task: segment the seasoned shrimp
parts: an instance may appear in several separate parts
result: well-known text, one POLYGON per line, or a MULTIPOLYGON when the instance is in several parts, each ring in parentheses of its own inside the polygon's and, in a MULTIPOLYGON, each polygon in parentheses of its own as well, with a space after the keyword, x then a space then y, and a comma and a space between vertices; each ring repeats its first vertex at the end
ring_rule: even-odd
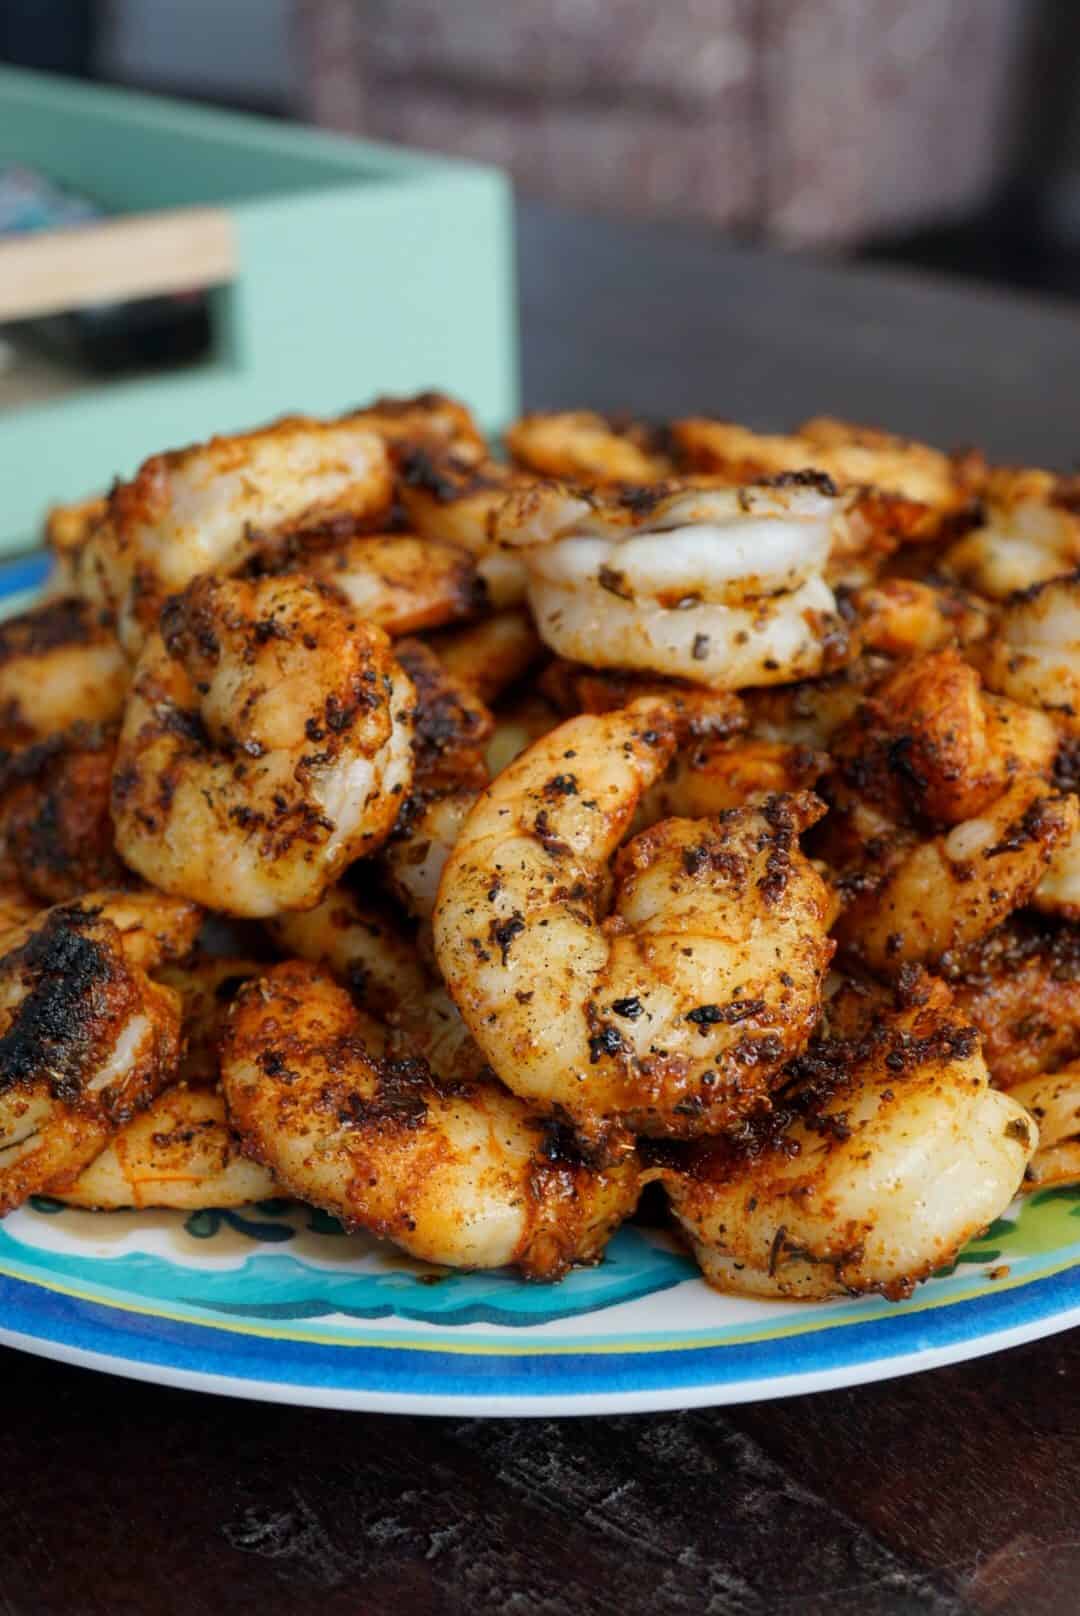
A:
POLYGON ((803 747, 737 737, 694 741, 680 747, 662 778, 646 792, 640 804, 636 827, 640 828, 670 816, 695 819, 712 817, 762 796, 811 790, 831 765, 827 754, 803 747))
POLYGON ((959 465, 938 450, 875 429, 859 428, 824 417, 811 420, 791 436, 760 434, 730 422, 693 418, 673 422, 670 432, 673 451, 684 469, 720 476, 734 485, 811 468, 830 477, 842 494, 839 526, 849 532, 840 538, 841 549, 855 556, 866 546, 882 555, 901 540, 929 538, 971 501, 971 491, 959 465))
POLYGON ((413 742, 414 761, 413 788, 425 794, 464 787, 481 787, 488 781, 484 752, 495 725, 490 711, 471 686, 448 672, 435 652, 422 641, 410 638, 397 641, 394 654, 409 677, 416 694, 413 742))
POLYGON ((1024 911, 1012 917, 973 945, 944 954, 937 968, 949 984, 957 1010, 979 1029, 984 1056, 994 1084, 1007 1090, 1080 1059, 1080 930, 1024 911))
POLYGON ((529 598, 541 637, 560 655, 596 666, 641 669, 721 689, 789 681, 822 672, 845 640, 833 595, 823 575, 830 548, 834 503, 814 477, 788 485, 713 489, 671 484, 590 497, 558 485, 541 485, 509 498, 497 516, 494 532, 505 543, 520 546, 529 572, 529 598))
POLYGON ((924 980, 859 1038, 822 1040, 795 1064, 791 1083, 774 1099, 774 1108, 730 1139, 703 1142, 682 1167, 659 1170, 676 1217, 689 1238, 708 1282, 720 1290, 769 1297, 821 1298, 875 1290, 895 1299, 906 1296, 1009 1205, 1037 1143, 1037 1129, 1013 1098, 990 1088, 977 1034, 952 1008, 944 985, 924 980))
POLYGON ((473 1082, 484 1069, 484 1061, 444 986, 426 970, 417 949, 389 913, 339 886, 313 911, 276 917, 267 928, 282 952, 327 969, 349 989, 353 1001, 382 1024, 393 1055, 422 1058, 443 1080, 473 1082))
POLYGON ((79 571, 81 591, 116 614, 123 643, 134 653, 155 624, 162 602, 203 572, 234 572, 261 544, 293 534, 321 534, 341 540, 389 509, 392 496, 391 466, 383 439, 360 419, 328 421, 293 416, 258 430, 150 457, 130 482, 117 484, 110 496, 108 517, 90 537, 83 551, 79 571))
POLYGON ((117 734, 111 726, 79 724, 0 759, 0 844, 4 860, 30 895, 47 905, 72 899, 94 887, 121 886, 133 878, 116 855, 110 808, 110 789, 117 734))
POLYGON ((127 894, 114 905, 106 893, 90 901, 51 908, 22 931, 7 936, 0 971, 0 1215, 47 1186, 70 1183, 105 1146, 111 1136, 175 1077, 179 1053, 179 1012, 176 994, 146 977, 146 968, 160 962, 167 944, 181 949, 190 943, 189 906, 151 895, 136 918, 127 894))
POLYGON ((633 1155, 605 1170, 587 1165, 559 1133, 497 1084, 445 1084, 419 1060, 387 1058, 380 1026, 356 1008, 343 988, 312 966, 289 962, 243 989, 230 1015, 223 1051, 224 1084, 229 1111, 250 1155, 267 1166, 283 1189, 332 1213, 352 1229, 363 1228, 390 1240, 418 1259, 450 1267, 490 1268, 514 1265, 530 1279, 558 1280, 573 1263, 596 1261, 611 1233, 636 1203, 640 1170, 633 1155))
POLYGON ((107 722, 120 716, 131 672, 114 632, 99 610, 76 598, 57 598, 0 623, 0 747, 17 747, 48 736, 79 721, 107 722))
POLYGON ((1080 478, 1061 478, 1044 471, 1001 468, 990 472, 980 491, 985 519, 946 552, 944 568, 966 585, 996 600, 1032 585, 1072 571, 1080 564, 1080 478))
POLYGON ((334 588, 360 616, 394 636, 435 628, 474 615, 486 605, 486 591, 472 555, 459 547, 402 533, 360 535, 329 547, 320 538, 315 544, 294 541, 259 552, 244 571, 254 576, 295 571, 316 579, 334 588))
POLYGON ((1047 711, 1068 733, 1080 735, 1080 568, 1074 573, 1039 584, 1007 599, 997 619, 996 633, 983 649, 979 660, 987 683, 1002 694, 1047 711))
POLYGON ((858 709, 850 722, 833 735, 829 746, 836 766, 830 795, 841 808, 854 795, 899 819, 914 818, 937 824, 955 824, 978 815, 1022 775, 1050 776, 1060 741, 1055 726, 1045 715, 1019 703, 984 691, 977 671, 951 646, 903 663, 858 709))
POLYGON ((183 1045, 178 1081, 163 1092, 142 1113, 119 1129, 104 1151, 80 1175, 71 1187, 58 1190, 58 1198, 72 1206, 109 1210, 156 1207, 190 1211, 243 1205, 279 1194, 269 1173, 244 1157, 230 1125, 218 1084, 220 1074, 219 1047, 225 1012, 242 984, 266 967, 244 959, 206 956, 181 966, 168 966, 156 972, 156 979, 180 995, 183 1045))
POLYGON ((386 637, 316 585, 302 579, 225 580, 204 575, 171 601, 140 659, 122 726, 113 781, 113 808, 118 848, 127 863, 165 891, 191 896, 222 912, 256 917, 313 905, 348 863, 378 847, 390 832, 411 779, 412 686, 391 655, 386 637))
POLYGON ((898 832, 889 820, 880 820, 875 833, 865 834, 864 854, 853 870, 845 870, 840 881, 849 898, 833 930, 845 950, 875 970, 894 971, 907 962, 930 962, 951 950, 977 941, 1030 899, 1047 871, 1053 853, 1074 835, 1078 821, 1077 798, 1059 795, 1037 778, 1022 778, 975 816, 954 825, 948 832, 924 839, 911 832, 898 832))
POLYGON ((265 968, 264 964, 243 957, 199 953, 181 963, 170 963, 154 971, 155 979, 178 993, 182 1012, 183 1049, 179 1070, 180 1081, 192 1088, 215 1087, 219 1078, 219 1046, 224 1017, 230 1004, 245 981, 260 974, 265 968))
POLYGON ((51 552, 53 563, 52 571, 46 585, 46 595, 63 597, 78 593, 79 556, 89 537, 107 516, 108 502, 106 495, 93 495, 73 503, 51 507, 46 516, 43 535, 45 547, 51 552))
POLYGON ((991 629, 988 605, 960 589, 906 578, 884 578, 855 592, 851 603, 857 617, 860 640, 866 649, 894 657, 913 657, 952 645, 967 646, 984 639, 991 629))
POLYGON ((175 1085, 153 1100, 146 1110, 122 1127, 98 1157, 67 1188, 46 1187, 68 1206, 93 1210, 165 1208, 190 1212, 206 1208, 238 1207, 279 1196, 281 1192, 268 1170, 245 1157, 229 1121, 223 1096, 214 1090, 175 1085))
POLYGON ((742 698, 734 692, 703 688, 681 680, 619 670, 603 670, 555 659, 545 670, 538 683, 545 697, 566 717, 585 713, 605 713, 648 697, 670 712, 678 742, 726 738, 746 729, 747 720, 742 698))
POLYGON ((486 442, 469 408, 458 400, 434 390, 428 390, 412 396, 380 396, 370 405, 351 412, 347 418, 376 432, 396 454, 418 443, 452 449, 461 454, 486 454, 486 442))
POLYGON ((442 871, 477 798, 479 788, 462 788, 430 797, 416 796, 410 799, 393 835, 382 851, 380 862, 389 889, 406 910, 417 920, 430 921, 433 914, 442 871))
POLYGON ((499 547, 493 537, 493 520, 513 488, 532 485, 535 479, 516 473, 500 462, 458 450, 442 451, 417 445, 398 453, 398 496, 411 526, 422 537, 459 546, 473 555, 491 604, 496 610, 518 605, 525 596, 526 574, 521 559, 499 547))
POLYGON ((750 734, 759 739, 827 751, 838 729, 852 718, 867 697, 893 669, 892 661, 877 654, 863 654, 834 674, 789 685, 754 688, 740 692, 740 702, 750 734))
POLYGON ((1032 1191, 1080 1181, 1080 1066, 1074 1063, 1057 1071, 1032 1078, 1009 1090, 1009 1098, 1023 1106, 1037 1126, 1039 1138, 1038 1147, 1026 1170, 1023 1190, 1032 1191))
POLYGON ((636 837, 618 856, 611 916, 602 921, 600 905, 611 859, 645 791, 659 778, 674 749, 670 715, 647 700, 604 715, 571 719, 531 746, 494 781, 468 817, 443 872, 434 918, 436 955, 447 985, 478 1045, 504 1083, 532 1103, 565 1112, 584 1130, 599 1134, 613 1121, 650 1134, 688 1135, 729 1124, 765 1093, 784 1063, 804 1046, 819 1014, 821 982, 834 947, 826 937, 826 886, 797 846, 797 833, 819 816, 816 799, 778 797, 701 822, 669 819, 636 837))
POLYGON ((493 716, 471 687, 449 674, 431 648, 417 640, 399 640, 395 650, 417 693, 413 789, 378 860, 390 888, 414 917, 429 921, 442 868, 465 815, 489 777, 485 752, 494 729, 493 716))
POLYGON ((620 422, 589 411, 526 414, 510 426, 504 434, 507 449, 518 464, 538 474, 594 483, 606 482, 647 483, 670 475, 674 469, 670 455, 663 448, 663 434, 638 422, 620 422))
POLYGON ((522 608, 508 608, 467 626, 447 630, 432 637, 430 643, 449 675, 470 686, 483 702, 492 702, 508 687, 516 683, 541 658, 543 647, 529 613, 522 608))

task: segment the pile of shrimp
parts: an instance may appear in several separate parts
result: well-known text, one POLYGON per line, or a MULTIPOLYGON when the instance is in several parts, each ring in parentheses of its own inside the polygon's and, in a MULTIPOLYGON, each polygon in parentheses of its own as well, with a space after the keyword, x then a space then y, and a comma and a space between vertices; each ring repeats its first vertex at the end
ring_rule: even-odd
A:
POLYGON ((906 1296, 1027 1191, 1080 1178, 1080 485, 1046 471, 1002 468, 824 417, 781 436, 701 417, 654 425, 577 412, 524 416, 493 444, 460 402, 432 393, 377 402, 330 422, 302 416, 153 457, 109 493, 51 511, 45 533, 56 564, 42 603, 0 627, 0 1214, 40 1194, 86 1209, 232 1207, 278 1195, 306 1202, 439 1268, 505 1268, 548 1282, 598 1259, 620 1223, 641 1214, 692 1249, 710 1285, 757 1297, 906 1296))

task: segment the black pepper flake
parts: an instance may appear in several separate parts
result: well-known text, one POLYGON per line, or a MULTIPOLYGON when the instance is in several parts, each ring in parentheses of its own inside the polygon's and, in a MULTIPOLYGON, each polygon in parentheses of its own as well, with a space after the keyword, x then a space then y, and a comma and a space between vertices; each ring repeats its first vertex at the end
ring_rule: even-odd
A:
POLYGON ((624 1049, 622 1037, 618 1030, 609 1024, 605 1024, 589 1038, 590 1061, 595 1065, 602 1057, 616 1055, 624 1049))
POLYGON ((644 1012, 640 999, 636 996, 617 999, 612 1004, 611 1009, 614 1014, 624 1018, 634 1020, 644 1012))
POLYGON ((514 911, 512 915, 501 921, 493 921, 489 929, 491 938, 500 949, 503 965, 507 966, 510 946, 516 937, 525 930, 525 920, 519 911, 514 911))
POLYGON ((705 660, 709 654, 710 646, 710 636, 699 632, 694 638, 692 646, 692 657, 696 660, 705 660))

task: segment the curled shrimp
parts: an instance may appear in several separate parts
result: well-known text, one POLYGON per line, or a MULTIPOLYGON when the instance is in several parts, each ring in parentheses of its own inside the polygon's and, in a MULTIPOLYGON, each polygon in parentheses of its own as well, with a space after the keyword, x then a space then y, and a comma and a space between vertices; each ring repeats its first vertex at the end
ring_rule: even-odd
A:
POLYGON ((52 557, 52 570, 46 585, 46 595, 63 597, 78 594, 79 559, 84 546, 94 531, 107 517, 108 501, 106 496, 94 495, 72 503, 54 506, 47 512, 42 538, 52 557))
POLYGON ((1011 915, 1003 924, 967 947, 945 953, 937 968, 950 987, 957 1010, 979 1030, 984 1057, 995 1085, 1007 1089, 1054 1071, 1080 1058, 1080 934, 1075 927, 1025 911, 1011 915))
POLYGON ((1042 708, 1070 734, 1080 734, 1080 570, 1037 584, 1006 600, 998 616, 996 632, 979 657, 984 676, 991 688, 1019 702, 1042 708))
POLYGON ((1023 1106, 1038 1127, 1039 1145, 1026 1170, 1023 1188, 1029 1192, 1080 1181, 1080 1067, 1075 1062, 1059 1070, 1032 1078, 1011 1088, 1008 1097, 1023 1106))
POLYGON ((543 648, 529 613, 524 608, 507 608, 472 624, 444 631, 431 639, 430 643, 449 674, 472 688, 481 700, 489 703, 524 676, 541 657, 543 648))
POLYGON ((45 911, 26 928, 5 937, 0 980, 0 1211, 6 1213, 43 1188, 72 1182, 115 1133, 175 1077, 179 1053, 179 1005, 173 991, 150 980, 146 973, 171 949, 182 951, 191 945, 192 907, 154 894, 139 898, 101 894, 45 911))
POLYGON ((901 664, 859 707, 850 721, 831 738, 830 749, 836 767, 830 791, 838 808, 856 796, 898 819, 949 825, 977 815, 1022 776, 1048 777, 1053 767, 1060 740, 1055 726, 1042 712, 984 690, 978 673, 953 646, 901 664))
POLYGON ((556 485, 542 485, 509 498, 497 518, 496 536, 521 548, 529 574, 529 598, 542 639, 561 656, 598 666, 640 669, 721 689, 789 681, 822 672, 843 638, 834 597, 823 575, 830 549, 834 502, 812 478, 792 486, 715 489, 659 484, 647 489, 588 497, 556 485))
POLYGON ((130 678, 130 668, 110 624, 97 608, 75 597, 57 598, 0 623, 0 747, 17 747, 42 739, 77 722, 108 722, 120 716, 130 678))
POLYGON ((695 1146, 687 1163, 659 1171, 678 1222, 687 1234, 708 1282, 721 1290, 766 1297, 822 1298, 874 1290, 898 1300, 947 1261, 1010 1204, 1037 1143, 1037 1129, 1014 1098, 990 1088, 976 1031, 953 1011, 944 985, 925 980, 860 1036, 822 1040, 794 1065, 791 1082, 775 1097, 772 1111, 747 1123, 740 1134, 695 1146))
POLYGON ((666 710, 646 701, 603 715, 571 719, 536 742, 497 777, 467 818, 444 869, 433 921, 439 967, 472 1035, 502 1081, 531 1103, 565 1112, 585 1131, 600 1133, 614 1121, 653 1134, 694 1134, 729 1123, 757 1100, 813 1031, 832 945, 826 936, 826 886, 798 848, 797 833, 819 815, 815 798, 776 798, 705 821, 668 820, 635 838, 618 855, 611 913, 603 919, 602 899, 611 860, 645 791, 660 777, 675 745, 666 710))
POLYGON ((670 456, 661 447, 662 434, 638 422, 620 423, 590 411, 570 411, 526 414, 508 427, 504 435, 507 448, 516 463, 538 474, 593 483, 606 482, 644 484, 669 476, 674 469, 670 456))
POLYGON ((761 797, 811 791, 829 768, 829 755, 809 748, 736 736, 732 738, 693 740, 679 748, 662 778, 642 798, 636 823, 639 828, 669 817, 696 819, 712 817, 761 797))
POLYGON ((1080 515, 1077 510, 1080 485, 1075 478, 1060 478, 1046 471, 1000 468, 990 471, 979 492, 985 518, 945 553, 944 569, 971 588, 995 600, 1003 600, 1012 593, 1072 571, 1080 564, 1080 515))
POLYGON ((131 481, 117 484, 110 495, 108 518, 95 529, 82 551, 79 570, 80 590, 115 613, 123 643, 134 652, 155 624, 162 602, 203 572, 234 572, 261 544, 287 535, 327 533, 340 539, 388 510, 392 495, 391 465, 383 439, 360 418, 328 422, 293 416, 257 430, 150 457, 131 481))
POLYGON ((385 395, 379 397, 370 405, 352 412, 345 418, 356 424, 361 424, 378 434, 395 455, 417 444, 473 455, 486 453, 485 440, 470 409, 459 400, 435 390, 427 390, 418 394, 405 396, 385 395))
POLYGON ((416 1258, 450 1267, 489 1268, 515 1265, 528 1279, 560 1278, 572 1263, 596 1261, 609 1235, 636 1203, 640 1171, 632 1156, 605 1170, 587 1165, 550 1125, 495 1083, 469 1085, 440 1082, 422 1061, 388 1058, 380 1025, 357 1009, 346 991, 313 966, 288 961, 242 989, 230 1015, 223 1048, 223 1078, 229 1111, 250 1155, 267 1166, 283 1189, 338 1216, 351 1229, 363 1228, 392 1241, 416 1258))
POLYGON ((90 1210, 169 1209, 190 1212, 202 1209, 238 1207, 276 1197, 281 1193, 270 1172, 245 1156, 229 1121, 223 1096, 214 1090, 174 1085, 156 1098, 143 1112, 120 1129, 106 1147, 67 1188, 49 1186, 49 1192, 68 1206, 90 1210))
POLYGON ((181 962, 171 962, 155 970, 154 978, 178 994, 182 1013, 183 1049, 178 1074, 181 1083, 193 1089, 216 1087, 219 1077, 219 1046, 225 1012, 244 982, 261 973, 265 966, 251 959, 230 955, 212 955, 199 952, 181 962))
POLYGON ((152 1101, 146 1109, 119 1129, 102 1152, 69 1187, 59 1189, 56 1197, 68 1205, 90 1209, 165 1208, 187 1211, 238 1206, 273 1197, 279 1193, 270 1174, 243 1155, 228 1119, 219 1086, 219 1044, 225 1012, 242 983, 265 968, 248 960, 226 957, 205 957, 156 971, 156 979, 180 995, 183 1047, 177 1081, 152 1101))
POLYGON ((338 886, 312 911, 279 916, 267 924, 271 935, 282 952, 328 970, 349 990, 354 1002, 382 1025, 392 1053, 403 1058, 421 1057, 443 1080, 473 1082, 484 1069, 484 1061, 441 981, 427 970, 416 947, 389 912, 338 886))
POLYGON ((1060 795, 1037 778, 1021 779, 976 815, 924 840, 917 832, 899 831, 891 821, 868 814, 869 827, 861 830, 864 853, 840 878, 848 899, 833 930, 843 949, 872 968, 892 973, 905 963, 937 961, 945 952, 978 941, 1034 895, 1055 851, 1072 839, 1078 823, 1077 798, 1060 795))
POLYGON ((855 592, 851 604, 857 615, 860 641, 866 649, 896 658, 915 657, 952 645, 967 646, 984 639, 991 629, 988 605, 958 588, 898 577, 883 578, 855 592))
POLYGON ((875 429, 821 417, 808 421, 792 436, 761 434, 729 422, 694 417, 674 422, 669 430, 673 451, 683 470, 721 477, 733 485, 813 469, 829 477, 840 492, 835 535, 838 560, 843 568, 867 553, 872 564, 901 542, 930 538, 970 503, 971 491, 962 465, 933 448, 875 429))
POLYGON ((298 541, 260 551, 246 570, 253 574, 298 572, 332 587, 363 618, 394 636, 435 628, 473 615, 486 605, 486 591, 472 556, 462 548, 402 533, 358 535, 328 547, 323 539, 311 545, 298 541))
POLYGON ((29 894, 47 905, 74 899, 92 888, 123 885, 132 879, 116 854, 110 808, 110 786, 116 747, 116 730, 111 726, 79 724, 0 759, 0 846, 7 864, 29 894))
POLYGON ((491 605, 498 610, 518 605, 525 597, 526 573, 520 558, 500 548, 493 538, 494 519, 511 489, 535 481, 471 450, 434 448, 417 444, 398 453, 398 496, 410 525, 423 538, 453 544, 472 554, 491 605))
POLYGON ((118 848, 127 863, 164 891, 190 896, 228 914, 256 916, 313 905, 349 862, 379 846, 389 833, 411 779, 412 691, 381 630, 361 622, 333 596, 302 579, 226 580, 204 575, 171 601, 139 660, 121 731, 113 780, 113 810, 118 848))

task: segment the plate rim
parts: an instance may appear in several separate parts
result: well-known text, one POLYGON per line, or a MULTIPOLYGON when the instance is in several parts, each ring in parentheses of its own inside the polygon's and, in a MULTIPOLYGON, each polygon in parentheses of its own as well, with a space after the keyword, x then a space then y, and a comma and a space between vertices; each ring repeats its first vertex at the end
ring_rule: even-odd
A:
POLYGON ((109 1354, 0 1326, 0 1345, 38 1358, 130 1380, 203 1394, 294 1407, 310 1407, 348 1413, 395 1414, 429 1417, 524 1418, 573 1418, 655 1413, 763 1402, 873 1384, 976 1360, 1058 1334, 1080 1324, 1080 1298, 1071 1307, 998 1330, 916 1350, 906 1354, 761 1379, 573 1394, 560 1391, 543 1394, 457 1395, 446 1393, 380 1392, 364 1387, 324 1386, 232 1376, 109 1354))

